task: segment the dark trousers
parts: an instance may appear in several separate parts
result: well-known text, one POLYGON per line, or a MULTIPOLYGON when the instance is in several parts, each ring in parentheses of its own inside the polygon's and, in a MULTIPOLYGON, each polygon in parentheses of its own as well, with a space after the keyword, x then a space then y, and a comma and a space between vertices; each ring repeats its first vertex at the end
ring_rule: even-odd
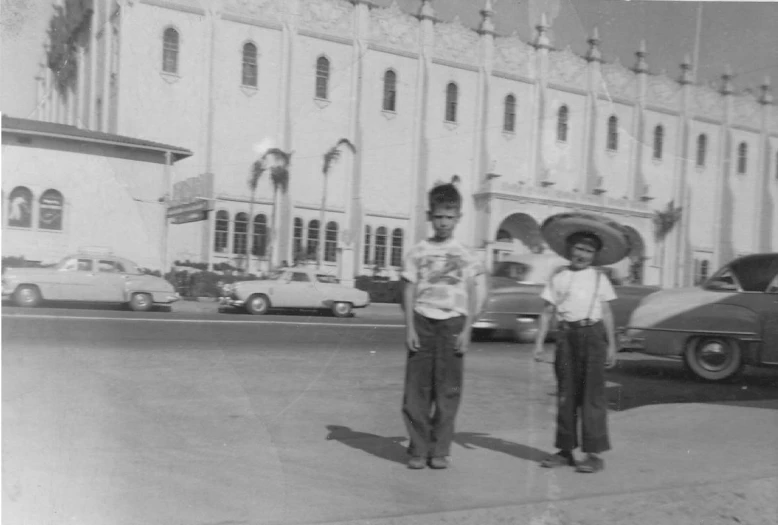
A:
POLYGON ((441 457, 450 455, 450 449, 454 433, 454 422, 460 404, 463 376, 463 356, 456 353, 456 340, 464 327, 465 320, 463 316, 442 320, 431 319, 414 313, 414 325, 419 338, 420 348, 417 352, 408 352, 402 413, 410 438, 409 455, 421 457, 441 457))
POLYGON ((607 341, 603 322, 590 326, 564 329, 560 332, 557 342, 555 369, 558 385, 558 406, 556 440, 555 446, 562 450, 573 450, 579 446, 578 433, 578 418, 580 410, 582 451, 586 453, 599 453, 610 449, 607 425, 607 402, 605 390, 605 363, 607 352, 607 341))

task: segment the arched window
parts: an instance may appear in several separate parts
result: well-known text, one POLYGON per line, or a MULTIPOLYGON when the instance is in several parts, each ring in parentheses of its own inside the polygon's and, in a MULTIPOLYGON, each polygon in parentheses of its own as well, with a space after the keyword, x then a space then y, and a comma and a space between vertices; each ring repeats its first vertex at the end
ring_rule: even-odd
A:
POLYGON ((709 271, 709 261, 707 260, 703 260, 700 264, 700 277, 701 281, 703 281, 707 280, 709 271))
POLYGON ((293 225, 293 247, 294 245, 293 258, 296 260, 304 254, 303 242, 304 228, 303 220, 299 217, 295 217, 293 225))
POLYGON ((319 230, 319 220, 312 220, 308 222, 307 241, 307 255, 312 258, 315 258, 317 253, 318 248, 319 230))
POLYGON ((258 75, 257 52, 257 47, 252 43, 247 43, 243 45, 242 60, 242 86, 257 87, 258 85, 258 75))
POLYGON ((224 210, 219 210, 216 214, 215 220, 214 241, 214 251, 218 253, 223 253, 227 251, 227 248, 229 236, 229 213, 224 210))
POLYGON ((510 94, 505 97, 504 106, 504 113, 503 130, 507 132, 515 132, 516 104, 516 99, 514 95, 510 94))
POLYGON ((383 100, 383 110, 392 112, 396 111, 396 73, 391 70, 387 70, 384 75, 383 100))
POLYGON ((364 244, 363 265, 370 265, 371 263, 372 240, 372 233, 370 225, 365 226, 364 240, 364 244))
POLYGON ((616 116, 612 116, 608 119, 607 142, 607 149, 610 151, 616 151, 618 148, 618 120, 616 116))
POLYGON ((704 133, 697 136, 696 162, 696 166, 701 167, 705 166, 706 159, 707 141, 707 137, 704 133))
POLYGON ((557 141, 563 142, 567 142, 568 130, 569 108, 565 104, 559 108, 557 116, 557 141))
POLYGON ((390 265, 394 267, 402 267, 403 234, 403 230, 399 228, 395 228, 392 233, 392 239, 391 250, 390 265))
POLYGON ((50 188, 43 193, 39 200, 39 228, 46 230, 62 230, 63 226, 62 222, 64 205, 64 200, 62 194, 58 191, 50 188))
POLYGON ((175 29, 170 27, 165 29, 163 36, 163 62, 162 66, 163 72, 177 74, 178 70, 179 44, 179 34, 175 29))
POLYGON ((738 147, 738 157, 737 170, 738 174, 745 174, 747 170, 747 145, 745 142, 741 142, 738 147))
POLYGON ((375 257, 374 264, 381 268, 386 267, 387 238, 387 229, 384 227, 380 227, 376 229, 375 240, 375 257))
POLYGON ((325 247, 324 260, 327 262, 335 262, 336 260, 337 241, 338 231, 338 227, 337 222, 331 221, 326 224, 325 239, 325 247))
POLYGON ((511 234, 507 230, 503 229, 499 229, 496 236, 496 241, 499 242, 512 242, 513 238, 511 234))
POLYGON ((653 145, 653 159, 658 160, 662 160, 663 147, 664 129, 662 125, 658 125, 654 128, 653 145))
POLYGON ((454 82, 447 84, 446 94, 445 120, 448 122, 457 122, 458 87, 454 82))
POLYGON ((259 214, 255 216, 253 223, 253 231, 252 254, 256 256, 265 256, 267 251, 267 217, 263 214, 259 214))
POLYGON ((8 227, 29 228, 32 226, 32 217, 33 195, 29 189, 20 185, 12 190, 8 198, 8 209, 9 207, 8 223, 8 227))
POLYGON ((246 254, 247 233, 248 225, 248 214, 242 212, 236 214, 234 221, 233 250, 233 254, 246 254))
POLYGON ((316 77, 315 96, 319 99, 328 99, 328 88, 330 73, 330 61, 325 57, 322 56, 317 59, 316 68, 316 77))

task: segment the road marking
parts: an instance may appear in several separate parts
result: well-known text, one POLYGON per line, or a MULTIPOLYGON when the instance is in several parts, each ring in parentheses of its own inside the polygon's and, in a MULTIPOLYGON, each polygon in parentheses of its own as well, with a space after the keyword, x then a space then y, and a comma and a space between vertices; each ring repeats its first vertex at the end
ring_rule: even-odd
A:
POLYGON ((186 323, 211 323, 234 324, 252 324, 250 323, 262 324, 323 326, 342 327, 399 328, 404 328, 406 325, 398 324, 379 324, 357 323, 317 322, 310 322, 259 320, 252 321, 200 319, 163 319, 124 317, 84 316, 67 316, 40 314, 3 314, 1 317, 15 319, 46 319, 69 320, 94 320, 113 321, 186 323))

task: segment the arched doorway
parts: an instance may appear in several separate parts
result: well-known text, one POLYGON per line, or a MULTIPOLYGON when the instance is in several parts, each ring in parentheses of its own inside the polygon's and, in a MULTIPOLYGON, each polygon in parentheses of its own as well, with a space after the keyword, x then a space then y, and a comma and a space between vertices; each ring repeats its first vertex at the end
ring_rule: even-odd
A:
POLYGON ((504 219, 495 232, 495 240, 493 254, 493 261, 498 262, 512 255, 520 255, 532 253, 542 253, 546 250, 546 246, 541 235, 539 223, 530 215, 523 213, 515 213, 504 219))
POLYGON ((646 259, 646 249, 644 241, 640 233, 634 228, 625 224, 624 227, 630 240, 631 248, 628 257, 627 282, 631 284, 643 284, 644 276, 644 267, 646 259))

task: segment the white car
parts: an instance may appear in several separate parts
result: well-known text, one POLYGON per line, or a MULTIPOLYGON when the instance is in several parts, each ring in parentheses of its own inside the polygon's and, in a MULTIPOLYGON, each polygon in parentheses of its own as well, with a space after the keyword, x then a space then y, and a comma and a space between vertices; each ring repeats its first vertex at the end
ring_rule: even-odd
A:
POLYGON ((371 303, 367 292, 354 288, 341 285, 335 277, 312 268, 296 267, 281 270, 271 275, 269 279, 237 282, 227 287, 227 296, 223 304, 233 307, 241 308, 254 315, 263 315, 272 308, 317 309, 325 309, 330 311, 337 317, 347 317, 351 315, 354 308, 363 308, 371 303))

